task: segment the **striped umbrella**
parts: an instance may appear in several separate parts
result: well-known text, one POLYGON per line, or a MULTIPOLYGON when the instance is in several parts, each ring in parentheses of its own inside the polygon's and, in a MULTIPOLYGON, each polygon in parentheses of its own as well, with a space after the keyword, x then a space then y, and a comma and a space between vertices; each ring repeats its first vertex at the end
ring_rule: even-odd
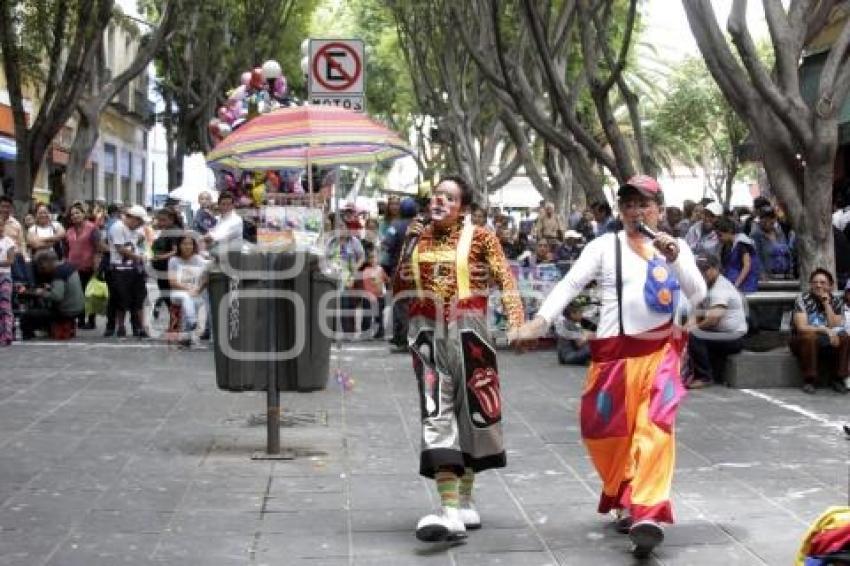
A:
POLYGON ((340 108, 324 106, 295 106, 283 108, 258 116, 236 130, 216 146, 207 157, 210 167, 244 170, 261 170, 303 167, 313 165, 354 165, 374 163, 414 153, 407 144, 395 133, 362 114, 340 108))

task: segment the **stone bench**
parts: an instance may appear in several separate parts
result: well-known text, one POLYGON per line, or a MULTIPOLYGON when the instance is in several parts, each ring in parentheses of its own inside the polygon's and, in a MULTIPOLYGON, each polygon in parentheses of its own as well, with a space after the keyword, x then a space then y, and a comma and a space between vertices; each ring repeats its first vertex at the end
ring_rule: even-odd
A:
MULTIPOLYGON (((752 389, 790 387, 799 387, 803 385, 803 380, 797 359, 787 346, 773 350, 758 352, 745 350, 728 358, 725 370, 725 377, 729 387, 739 389, 752 389)), ((817 385, 823 385, 831 381, 834 374, 834 363, 820 364, 817 385)))
POLYGON ((800 281, 788 279, 783 280, 760 280, 758 283, 758 291, 787 291, 800 292, 800 281))
POLYGON ((797 361, 789 349, 786 347, 762 352, 755 352, 745 350, 728 358, 725 370, 725 377, 729 387, 740 389, 753 389, 783 387, 802 387, 803 381, 797 361))

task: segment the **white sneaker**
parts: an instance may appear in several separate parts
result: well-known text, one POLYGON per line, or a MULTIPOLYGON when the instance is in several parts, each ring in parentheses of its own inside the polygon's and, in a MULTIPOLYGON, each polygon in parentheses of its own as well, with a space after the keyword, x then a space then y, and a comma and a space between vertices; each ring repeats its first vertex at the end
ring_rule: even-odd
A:
POLYGON ((614 529, 620 534, 628 534, 632 526, 633 522, 628 510, 624 509, 619 509, 613 512, 614 520, 614 529))
POLYGON ((481 528, 481 520, 480 515, 471 499, 467 501, 462 501, 459 510, 459 516, 464 525, 467 530, 476 530, 481 528))
POLYGON ((432 514, 424 517, 417 523, 416 534, 417 539, 426 542, 433 542, 454 541, 466 538, 466 530, 463 523, 460 518, 460 513, 458 509, 447 507, 442 507, 439 515, 432 514))
POLYGON ((634 522, 629 531, 629 537, 634 545, 633 552, 634 557, 640 559, 645 559, 649 557, 653 549, 663 541, 664 535, 662 528, 658 523, 652 520, 642 520, 634 522))

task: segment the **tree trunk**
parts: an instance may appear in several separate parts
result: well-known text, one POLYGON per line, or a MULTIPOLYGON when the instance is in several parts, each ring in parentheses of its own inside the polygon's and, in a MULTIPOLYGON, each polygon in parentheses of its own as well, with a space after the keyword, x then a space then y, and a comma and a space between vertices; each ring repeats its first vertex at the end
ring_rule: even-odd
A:
MULTIPOLYGON (((18 141, 15 170, 16 171, 13 198, 17 218, 22 219, 28 212, 31 205, 32 193, 32 188, 34 181, 30 168, 30 158, 28 144, 18 141)), ((25 141, 27 136, 23 135, 25 141)))
POLYGON ((69 203, 86 200, 88 195, 85 185, 85 169, 86 163, 99 137, 99 112, 87 106, 79 105, 78 110, 78 121, 76 134, 71 149, 67 170, 67 199, 69 203))
MULTIPOLYGON (((726 174, 724 186, 724 199, 722 203, 724 207, 731 207, 731 202, 734 180, 737 174, 737 165, 733 163, 727 171, 726 174)), ((737 161, 733 156, 733 162, 737 161)))
POLYGON ((832 168, 831 164, 827 167, 811 168, 807 168, 804 181, 807 194, 806 206, 802 225, 796 228, 797 250, 801 288, 805 288, 810 273, 816 268, 824 268, 835 274, 834 240, 831 229, 830 208, 831 210, 832 168))
POLYGON ((835 260, 831 218, 834 157, 837 146, 837 120, 820 120, 819 127, 815 128, 816 135, 811 148, 806 152, 808 160, 803 169, 804 212, 801 226, 795 226, 797 234, 804 234, 799 239, 798 253, 801 283, 807 281, 812 270, 819 267, 824 268, 835 274, 835 260))
POLYGON ((573 178, 572 166, 569 161, 563 156, 552 146, 548 146, 549 150, 552 154, 548 160, 552 162, 547 168, 548 175, 555 194, 554 203, 557 212, 564 220, 568 219, 573 198, 574 188, 575 184, 573 178))

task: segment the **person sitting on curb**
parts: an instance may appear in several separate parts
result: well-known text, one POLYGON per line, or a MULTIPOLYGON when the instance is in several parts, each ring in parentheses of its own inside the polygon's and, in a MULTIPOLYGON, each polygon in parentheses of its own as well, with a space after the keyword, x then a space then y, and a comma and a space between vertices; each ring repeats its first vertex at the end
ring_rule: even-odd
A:
POLYGON ((33 301, 33 308, 26 309, 22 314, 20 322, 23 340, 34 339, 34 330, 48 330, 52 324, 59 322, 69 323, 73 327, 74 319, 84 312, 84 295, 78 273, 67 263, 59 264, 57 254, 51 249, 43 249, 34 256, 34 267, 35 287, 22 293, 33 301))
POLYGON ((797 297, 793 309, 791 349, 798 359, 804 380, 803 391, 809 394, 815 393, 814 383, 817 377, 819 364, 829 357, 837 357, 836 377, 830 384, 833 389, 842 394, 846 394, 848 390, 844 381, 848 376, 848 357, 850 353, 850 340, 843 328, 842 303, 841 299, 832 295, 834 280, 833 275, 824 268, 815 268, 809 278, 810 290, 797 297))
POLYGON ((557 351, 559 363, 567 365, 585 365, 591 358, 589 341, 594 335, 596 328, 593 323, 583 318, 583 302, 575 300, 568 304, 563 314, 555 321, 555 327, 557 338, 557 351))
POLYGON ((723 372, 728 356, 740 352, 743 346, 742 339, 747 331, 747 324, 742 297, 730 280, 720 273, 720 261, 715 255, 702 254, 696 257, 696 263, 702 274, 707 286, 707 297, 699 304, 697 325, 689 332, 688 351, 693 377, 685 386, 690 389, 698 389, 714 383, 725 383, 723 372))

